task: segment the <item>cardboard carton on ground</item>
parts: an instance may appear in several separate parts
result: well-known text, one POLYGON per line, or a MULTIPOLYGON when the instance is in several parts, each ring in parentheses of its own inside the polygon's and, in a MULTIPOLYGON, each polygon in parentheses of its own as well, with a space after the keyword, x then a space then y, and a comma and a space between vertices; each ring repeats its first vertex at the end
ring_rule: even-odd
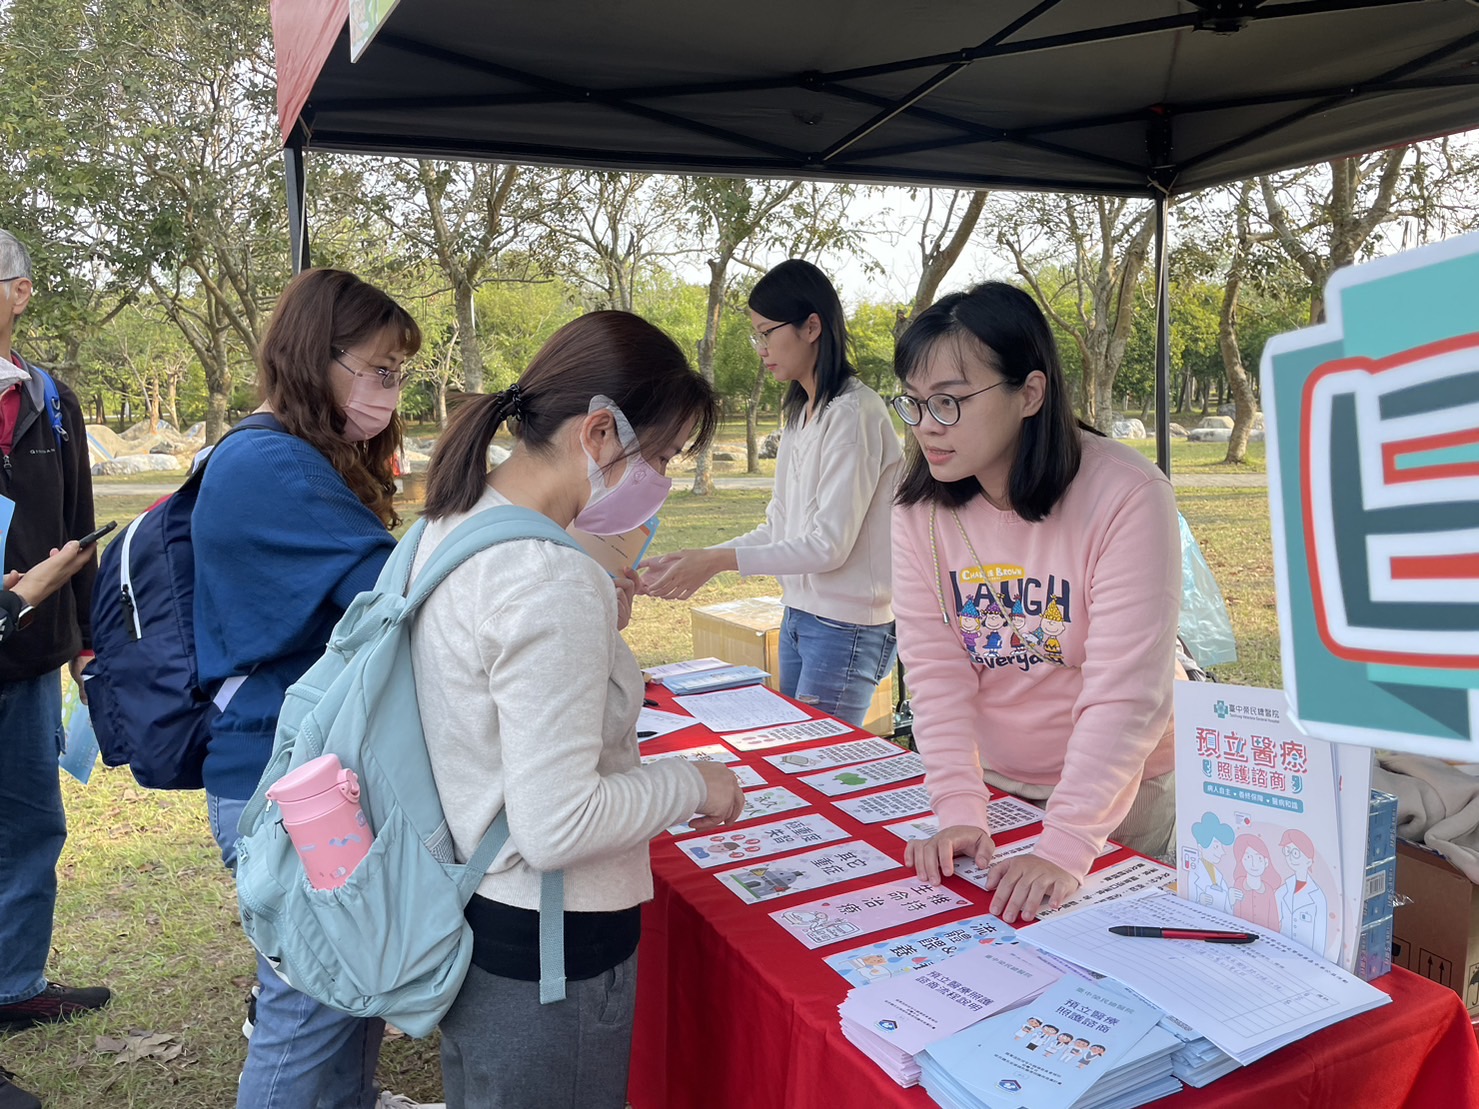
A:
POLYGON ((1404 841, 1398 841, 1396 883, 1398 897, 1409 899, 1394 912, 1393 963, 1429 978, 1458 992, 1472 1015, 1479 1016, 1479 889, 1461 872, 1436 853, 1404 841))
MULTIPOLYGON (((779 691, 779 631, 785 609, 779 596, 739 600, 694 608, 691 617, 694 658, 716 657, 729 663, 756 666, 772 675, 766 685, 779 691)), ((877 735, 887 736, 893 734, 894 679, 891 673, 878 687, 869 708, 863 728, 877 735)))

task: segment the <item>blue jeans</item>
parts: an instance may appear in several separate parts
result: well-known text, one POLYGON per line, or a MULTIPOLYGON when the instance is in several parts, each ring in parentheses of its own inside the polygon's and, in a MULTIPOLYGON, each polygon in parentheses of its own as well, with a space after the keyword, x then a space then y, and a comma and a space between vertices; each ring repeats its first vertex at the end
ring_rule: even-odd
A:
POLYGON ((886 677, 896 660, 897 646, 893 623, 871 626, 847 624, 786 607, 779 635, 780 684, 782 693, 851 724, 861 727, 878 684, 886 677))
MULTIPOLYGON (((353 1017, 324 1006, 289 986, 259 953, 258 978, 260 984, 255 1023, 238 1092, 238 1109, 372 1109, 379 1096, 373 1081, 384 1031, 384 1021, 353 1017)), ((247 802, 206 794, 211 827, 226 866, 234 870, 238 824, 247 802)))
POLYGON ((55 868, 67 834, 57 764, 62 745, 60 672, 56 671, 36 678, 0 683, 0 1005, 28 1000, 46 987, 45 968, 51 945, 57 885, 55 868))

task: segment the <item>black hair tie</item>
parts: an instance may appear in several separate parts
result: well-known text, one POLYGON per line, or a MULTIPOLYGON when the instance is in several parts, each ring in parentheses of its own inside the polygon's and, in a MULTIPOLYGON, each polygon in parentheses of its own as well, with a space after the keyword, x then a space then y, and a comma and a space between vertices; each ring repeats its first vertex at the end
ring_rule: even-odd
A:
POLYGON ((507 407, 508 416, 517 419, 522 419, 524 415, 524 405, 521 387, 518 383, 514 383, 505 390, 505 403, 507 407))

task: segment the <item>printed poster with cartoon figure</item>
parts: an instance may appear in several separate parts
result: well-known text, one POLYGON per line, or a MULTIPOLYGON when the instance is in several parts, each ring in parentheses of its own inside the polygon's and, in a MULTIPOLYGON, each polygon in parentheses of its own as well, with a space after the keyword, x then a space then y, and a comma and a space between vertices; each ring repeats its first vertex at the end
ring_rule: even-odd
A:
POLYGON ((1065 666, 1065 645, 1073 636, 1074 592, 1068 580, 1049 574, 1040 578, 1015 565, 973 566, 949 572, 957 628, 966 650, 974 662, 991 670, 1006 667, 1027 671, 1036 665, 1065 666))
POLYGON ((1292 725, 1283 691, 1215 683, 1177 682, 1175 692, 1176 785, 1178 893, 1198 904, 1278 932, 1335 963, 1342 963, 1344 933, 1357 921, 1345 915, 1336 759, 1331 745, 1305 736, 1292 725))

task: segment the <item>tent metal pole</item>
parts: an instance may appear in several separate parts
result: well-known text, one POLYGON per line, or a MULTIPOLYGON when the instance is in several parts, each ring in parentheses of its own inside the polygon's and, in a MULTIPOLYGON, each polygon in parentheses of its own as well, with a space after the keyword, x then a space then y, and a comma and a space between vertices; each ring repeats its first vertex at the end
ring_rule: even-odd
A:
POLYGON ((292 272, 296 275, 311 265, 306 220, 306 178, 301 139, 295 134, 285 146, 283 151, 292 272))
POLYGON ((1171 471, 1170 446, 1170 358, 1169 347, 1170 335, 1168 226, 1169 194, 1162 190, 1157 196, 1155 202, 1155 233, 1157 326, 1155 361, 1155 382, 1157 465, 1169 478, 1171 471))

